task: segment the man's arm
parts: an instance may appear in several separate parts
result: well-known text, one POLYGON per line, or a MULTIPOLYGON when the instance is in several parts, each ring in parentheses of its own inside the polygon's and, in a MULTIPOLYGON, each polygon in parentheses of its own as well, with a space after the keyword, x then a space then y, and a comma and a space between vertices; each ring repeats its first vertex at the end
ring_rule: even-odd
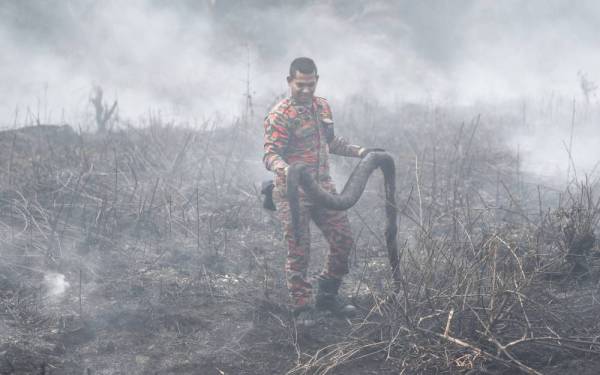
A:
POLYGON ((288 166, 288 165, 283 156, 288 145, 289 135, 287 121, 282 113, 272 112, 267 115, 264 124, 264 150, 263 161, 266 168, 271 171, 277 173, 284 173, 288 166))
POLYGON ((331 154, 333 154, 350 157, 362 157, 361 150, 364 150, 360 146, 351 144, 345 139, 341 137, 334 136, 332 141, 329 144, 329 150, 331 154))
POLYGON ((319 98, 320 102, 320 119, 326 130, 327 141, 329 145, 329 153, 349 157, 361 157, 361 147, 359 146, 350 144, 346 139, 334 135, 334 126, 331 109, 327 101, 323 98, 319 98))

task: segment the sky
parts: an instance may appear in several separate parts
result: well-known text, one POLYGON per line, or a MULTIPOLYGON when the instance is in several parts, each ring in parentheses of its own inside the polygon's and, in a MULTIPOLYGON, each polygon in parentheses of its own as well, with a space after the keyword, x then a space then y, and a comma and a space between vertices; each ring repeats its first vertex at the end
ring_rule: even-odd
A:
MULTIPOLYGON (((79 124, 89 122, 93 112, 89 99, 93 86, 101 85, 108 101, 119 100, 119 117, 134 122, 151 111, 165 117, 194 124, 211 118, 226 122, 243 112, 248 86, 256 113, 262 114, 271 106, 275 97, 286 92, 286 76, 290 61, 296 56, 310 56, 316 60, 320 76, 318 94, 338 103, 358 95, 370 97, 385 107, 408 102, 466 106, 478 104, 528 101, 535 103, 552 95, 583 100, 579 72, 591 82, 600 81, 600 39, 596 30, 600 20, 600 3, 589 0, 474 1, 468 0, 381 1, 325 0, 317 1, 245 0, 130 0, 125 2, 113 0, 6 0, 0 3, 0 83, 0 127, 25 123, 33 117, 39 117, 42 122, 79 124)), ((591 104, 598 104, 596 94, 591 92, 591 104)))

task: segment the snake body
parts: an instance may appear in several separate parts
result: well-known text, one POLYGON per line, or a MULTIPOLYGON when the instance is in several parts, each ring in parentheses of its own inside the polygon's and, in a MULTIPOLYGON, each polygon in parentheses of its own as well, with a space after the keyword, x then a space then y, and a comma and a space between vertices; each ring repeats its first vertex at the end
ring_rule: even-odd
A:
POLYGON ((331 210, 346 210, 355 205, 363 193, 369 178, 374 170, 381 169, 384 175, 384 180, 386 200, 385 207, 386 217, 385 240, 394 283, 398 286, 400 281, 398 248, 397 243, 397 208, 395 200, 395 164, 392 156, 386 152, 370 152, 357 165, 345 185, 341 193, 337 194, 330 193, 321 188, 318 183, 309 173, 307 163, 297 163, 290 165, 287 176, 287 195, 289 202, 293 230, 295 238, 299 239, 300 227, 300 214, 299 187, 301 186, 307 197, 317 204, 331 210))

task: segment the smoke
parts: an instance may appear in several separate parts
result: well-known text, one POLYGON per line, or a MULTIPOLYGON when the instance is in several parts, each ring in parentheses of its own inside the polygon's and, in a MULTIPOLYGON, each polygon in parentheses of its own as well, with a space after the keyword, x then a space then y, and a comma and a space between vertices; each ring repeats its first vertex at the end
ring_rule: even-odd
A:
POLYGON ((44 275, 44 279, 43 283, 46 289, 47 297, 53 299, 57 299, 61 297, 66 291, 70 286, 69 282, 65 280, 65 275, 58 273, 49 273, 44 275))
MULTIPOLYGON (((587 178, 591 181, 600 177, 600 154, 596 145, 600 140, 597 130, 598 113, 592 118, 585 118, 582 113, 582 119, 560 119, 553 123, 548 121, 537 124, 535 129, 516 133, 511 140, 514 149, 519 152, 521 157, 524 162, 523 169, 537 176, 545 178, 549 181, 562 184, 573 180, 583 181, 587 178)), ((581 109, 584 105, 575 107, 581 109)))
MULTIPOLYGON (((36 116, 43 122, 67 122, 74 125, 94 123, 88 96, 93 85, 102 85, 107 101, 118 100, 120 118, 134 121, 152 111, 160 111, 164 118, 192 122, 216 115, 226 123, 243 111, 248 82, 256 113, 262 115, 272 104, 275 96, 286 92, 285 78, 290 60, 304 54, 315 58, 321 77, 317 94, 329 98, 335 104, 357 95, 371 97, 381 105, 391 107, 402 102, 421 102, 468 106, 526 100, 531 103, 551 95, 582 98, 577 71, 588 72, 591 82, 600 79, 596 70, 600 63, 600 41, 595 28, 600 18, 600 4, 591 0, 574 3, 565 0, 503 1, 343 1, 339 0, 292 2, 271 0, 193 1, 136 0, 126 1, 24 1, 0 4, 0 15, 4 21, 0 26, 0 79, 4 84, 0 94, 0 127, 26 123, 36 116)), ((592 104, 598 106, 597 97, 592 97, 592 104)))
POLYGON ((591 71, 600 63, 600 54, 594 28, 600 8, 595 2, 578 2, 576 6, 565 1, 499 2, 480 1, 438 2, 326 2, 284 3, 272 1, 236 2, 173 2, 136 0, 123 3, 109 0, 102 2, 61 1, 39 2, 35 1, 9 2, 0 6, 0 13, 7 21, 0 26, 0 45, 3 49, 0 76, 7 85, 2 93, 3 114, 12 113, 17 105, 40 111, 67 109, 73 116, 85 111, 90 85, 99 84, 120 101, 122 115, 142 115, 151 106, 182 117, 206 115, 217 111, 227 114, 235 113, 243 103, 246 75, 250 73, 253 92, 265 105, 271 95, 285 90, 285 73, 290 60, 297 55, 314 56, 321 70, 322 82, 320 90, 325 96, 342 98, 359 94, 375 95, 383 101, 436 99, 462 103, 536 95, 553 90, 571 95, 577 88, 576 72, 580 69, 591 71), (557 51, 565 51, 558 59, 557 51))

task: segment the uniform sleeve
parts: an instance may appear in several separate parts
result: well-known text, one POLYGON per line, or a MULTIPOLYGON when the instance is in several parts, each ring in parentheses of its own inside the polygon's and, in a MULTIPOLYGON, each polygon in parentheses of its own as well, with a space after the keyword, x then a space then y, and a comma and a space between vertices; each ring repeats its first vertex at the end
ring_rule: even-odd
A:
MULTIPOLYGON (((333 154, 350 157, 359 157, 360 146, 350 144, 347 140, 341 137, 334 135, 332 139, 329 143, 329 152, 333 154)), ((331 124, 330 125, 333 129, 333 122, 332 113, 329 104, 323 99, 321 103, 321 110, 320 115, 321 119, 331 124)))
POLYGON ((361 148, 360 146, 351 144, 345 139, 339 136, 335 136, 329 145, 329 150, 331 154, 333 154, 350 157, 360 157, 359 152, 361 148))
POLYGON ((286 168, 288 165, 284 158, 284 154, 288 144, 289 136, 289 129, 284 115, 277 112, 272 112, 267 115, 264 124, 264 150, 263 161, 266 168, 271 171, 275 172, 279 169, 286 168))

